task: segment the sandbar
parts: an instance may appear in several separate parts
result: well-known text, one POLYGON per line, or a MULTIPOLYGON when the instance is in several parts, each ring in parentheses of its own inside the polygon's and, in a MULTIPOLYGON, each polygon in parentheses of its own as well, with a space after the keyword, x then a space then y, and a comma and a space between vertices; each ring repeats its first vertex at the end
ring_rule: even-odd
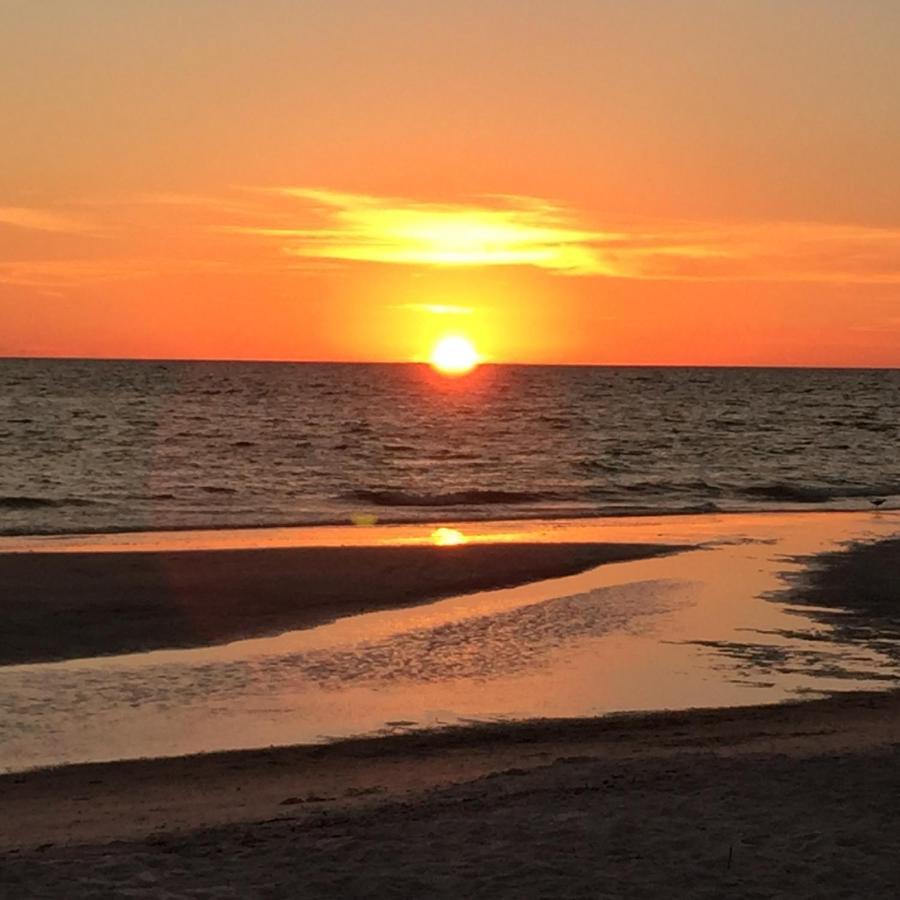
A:
POLYGON ((0 631, 0 666, 146 651, 155 649, 198 647, 318 626, 344 616, 417 604, 457 594, 504 587, 569 575, 606 563, 647 558, 674 552, 685 547, 637 543, 501 543, 454 546, 406 546, 290 547, 138 552, 45 552, 0 554, 0 594, 4 626, 0 631))

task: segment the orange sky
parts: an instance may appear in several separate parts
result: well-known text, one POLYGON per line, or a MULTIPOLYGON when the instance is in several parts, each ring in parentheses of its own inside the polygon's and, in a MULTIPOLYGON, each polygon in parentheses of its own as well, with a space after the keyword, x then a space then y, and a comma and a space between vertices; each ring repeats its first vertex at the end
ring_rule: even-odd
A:
POLYGON ((371 360, 422 359, 444 334, 468 335, 484 357, 497 361, 679 364, 900 365, 900 5, 886 0, 561 0, 557 3, 493 0, 424 3, 419 0, 121 0, 7 0, 0 11, 0 355, 34 355, 371 360))

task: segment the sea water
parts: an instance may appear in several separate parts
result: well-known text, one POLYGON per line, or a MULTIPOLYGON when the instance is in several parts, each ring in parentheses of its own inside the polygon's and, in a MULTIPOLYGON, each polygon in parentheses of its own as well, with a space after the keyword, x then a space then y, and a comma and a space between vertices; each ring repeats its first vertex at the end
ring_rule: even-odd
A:
POLYGON ((871 498, 900 494, 900 371, 844 370, 483 366, 469 377, 446 378, 421 365, 43 360, 0 359, 0 534, 44 534, 321 524, 593 516, 796 507, 867 508, 871 498))

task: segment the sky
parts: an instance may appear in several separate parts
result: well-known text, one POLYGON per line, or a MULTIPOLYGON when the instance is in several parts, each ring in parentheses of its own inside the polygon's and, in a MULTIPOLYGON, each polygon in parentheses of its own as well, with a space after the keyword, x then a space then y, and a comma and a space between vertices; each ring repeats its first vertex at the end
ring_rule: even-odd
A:
POLYGON ((486 361, 532 363, 900 366, 900 3, 888 0, 383 0, 0 0, 0 356, 420 361, 447 334, 467 337, 486 361))

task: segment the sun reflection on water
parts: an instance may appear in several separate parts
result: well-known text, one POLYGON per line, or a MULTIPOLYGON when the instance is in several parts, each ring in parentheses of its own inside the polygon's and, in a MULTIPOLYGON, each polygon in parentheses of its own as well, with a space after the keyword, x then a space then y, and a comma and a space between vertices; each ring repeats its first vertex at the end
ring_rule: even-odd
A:
POLYGON ((469 539, 460 531, 454 528, 440 527, 432 531, 430 537, 432 544, 439 546, 454 546, 467 543, 469 539))

